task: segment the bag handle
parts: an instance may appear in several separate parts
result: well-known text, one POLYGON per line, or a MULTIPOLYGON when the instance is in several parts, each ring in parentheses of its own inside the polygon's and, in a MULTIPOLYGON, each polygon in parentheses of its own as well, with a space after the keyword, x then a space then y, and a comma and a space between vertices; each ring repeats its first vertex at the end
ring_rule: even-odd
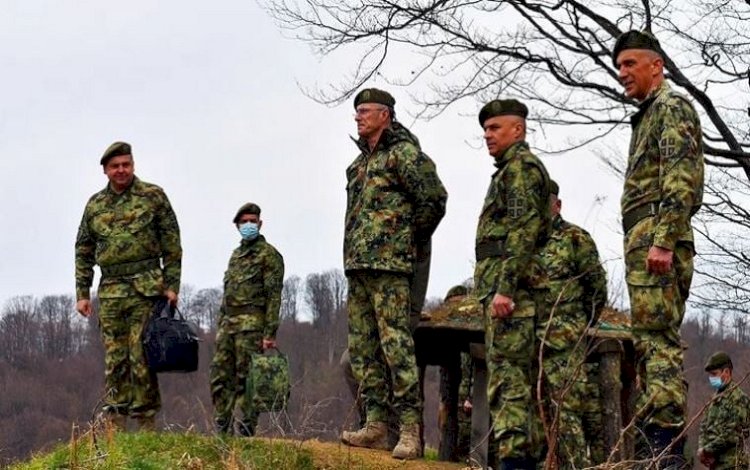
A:
POLYGON ((174 319, 176 313, 179 320, 183 321, 185 320, 183 315, 179 308, 170 304, 166 296, 159 296, 155 303, 155 310, 158 309, 158 314, 154 311, 155 316, 161 318, 165 318, 174 319))

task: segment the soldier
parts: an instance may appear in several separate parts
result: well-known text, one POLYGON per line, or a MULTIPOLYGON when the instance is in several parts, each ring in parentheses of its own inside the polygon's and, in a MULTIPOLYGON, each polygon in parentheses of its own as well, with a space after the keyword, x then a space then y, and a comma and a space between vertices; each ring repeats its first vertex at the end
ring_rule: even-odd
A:
POLYGON ((246 203, 240 207, 233 219, 241 237, 240 245, 233 251, 224 278, 224 296, 219 315, 216 342, 216 349, 211 366, 210 379, 215 421, 218 433, 230 435, 233 429, 232 417, 235 406, 241 409, 243 417, 239 424, 239 435, 250 436, 254 434, 259 412, 245 395, 246 381, 252 366, 251 355, 276 347, 275 335, 278 327, 284 271, 283 259, 279 252, 259 234, 262 224, 260 207, 253 203, 246 203))
POLYGON ((490 101, 479 112, 479 120, 489 152, 494 158, 497 169, 492 177, 477 227, 476 240, 475 290, 477 298, 484 304, 488 376, 488 400, 501 469, 530 469, 535 467, 538 439, 532 423, 539 418, 532 398, 536 305, 543 301, 544 283, 538 256, 550 230, 549 199, 550 184, 546 169, 540 160, 532 154, 525 140, 528 109, 522 102, 512 99, 490 101))
POLYGON ((422 408, 413 339, 410 330, 410 305, 417 243, 430 238, 444 214, 447 195, 432 161, 422 152, 417 138, 394 118, 395 99, 387 92, 373 88, 360 91, 354 101, 360 153, 347 170, 347 203, 344 244, 344 265, 348 283, 349 336, 348 343, 353 371, 359 383, 366 410, 366 423, 359 431, 342 433, 342 442, 353 446, 377 448, 387 448, 387 428, 389 391, 400 418, 400 438, 392 454, 394 458, 409 459, 421 456, 420 427, 422 408))
MULTIPOLYGON (((701 125, 696 111, 685 97, 673 91, 664 78, 664 54, 656 38, 649 33, 629 31, 619 37, 614 47, 612 58, 627 97, 639 101, 639 110, 631 119, 633 129, 621 203, 627 281, 631 307, 632 328, 641 384, 645 389, 637 405, 650 449, 642 449, 641 456, 658 455, 678 436, 685 425, 687 387, 682 377, 683 353, 679 332, 692 279, 694 249, 691 217, 699 210, 702 200, 704 168, 701 125)), ((671 446, 671 456, 664 464, 684 465, 682 440, 671 446)))
POLYGON ((710 357, 705 366, 705 370, 709 375, 709 381, 715 393, 701 423, 700 430, 698 456, 702 464, 711 470, 744 469, 748 468, 749 460, 746 445, 750 436, 750 399, 741 389, 738 384, 732 384, 732 376, 733 366, 730 358, 725 352, 716 352, 710 357))
POLYGON ((100 161, 109 182, 105 188, 92 196, 86 205, 78 231, 75 249, 77 311, 87 317, 91 314, 90 289, 93 279, 93 265, 98 264, 102 273, 98 293, 100 304, 98 315, 105 352, 105 384, 104 413, 117 429, 125 429, 127 415, 135 419, 140 429, 152 430, 155 426, 154 416, 160 410, 160 397, 156 374, 149 371, 140 338, 156 301, 164 295, 172 306, 177 305, 180 282, 182 250, 178 222, 168 199, 161 187, 140 180, 134 174, 134 163, 131 146, 124 142, 115 142, 106 149, 100 161))
POLYGON ((591 236, 583 229, 564 220, 560 215, 562 203, 557 183, 551 181, 549 204, 552 220, 552 233, 541 254, 542 264, 548 276, 547 311, 542 313, 536 332, 542 348, 546 410, 545 424, 547 429, 557 429, 556 451, 559 468, 583 468, 591 465, 586 453, 586 441, 581 419, 586 382, 584 366, 588 343, 585 337, 586 327, 595 323, 601 310, 605 305, 607 293, 606 274, 601 264, 596 246, 591 236))

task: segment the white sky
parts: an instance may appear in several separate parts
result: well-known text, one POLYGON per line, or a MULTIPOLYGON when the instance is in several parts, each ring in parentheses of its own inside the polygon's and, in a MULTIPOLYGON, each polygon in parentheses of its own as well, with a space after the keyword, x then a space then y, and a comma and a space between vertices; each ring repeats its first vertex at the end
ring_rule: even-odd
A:
MULTIPOLYGON (((284 255, 288 275, 300 275, 342 267, 345 169, 357 153, 348 136, 356 133, 350 103, 329 109, 307 98, 299 89, 341 80, 348 70, 346 60, 320 61, 304 43, 284 38, 270 18, 251 0, 227 0, 212 3, 183 0, 108 2, 89 0, 0 0, 0 164, 2 219, 0 230, 0 303, 15 295, 74 294, 73 242, 86 199, 107 184, 98 161, 103 150, 116 139, 132 143, 138 177, 164 187, 178 216, 183 240, 183 281, 198 288, 220 286, 228 257, 240 238, 230 220, 243 202, 254 201, 263 208, 263 233, 284 255)), ((435 234, 430 296, 441 296, 451 286, 471 276, 476 222, 493 168, 482 142, 476 115, 480 103, 464 102, 429 123, 408 117, 418 109, 409 96, 427 94, 429 89, 388 87, 396 97, 398 117, 420 138, 424 151, 432 157, 449 194, 447 215, 435 234)), ((617 231, 621 184, 589 150, 543 158, 552 176, 560 183, 564 217, 593 233, 612 280, 621 279, 621 237, 617 231)), ((625 155, 627 132, 622 132, 610 146, 625 155)), ((541 134, 532 130, 528 141, 541 146, 541 134)), ((369 86, 389 87, 376 81, 369 86)))

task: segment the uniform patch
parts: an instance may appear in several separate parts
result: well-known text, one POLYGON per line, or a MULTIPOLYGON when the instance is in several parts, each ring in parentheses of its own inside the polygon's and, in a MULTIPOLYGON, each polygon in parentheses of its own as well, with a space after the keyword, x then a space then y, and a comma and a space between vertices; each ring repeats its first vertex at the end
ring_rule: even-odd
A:
POLYGON ((663 137, 659 143, 659 147, 661 155, 667 158, 669 158, 673 156, 675 152, 677 147, 676 142, 674 137, 663 137))
POLYGON ((508 199, 508 213, 509 217, 514 218, 519 218, 523 216, 526 212, 526 201, 524 197, 512 195, 508 199))

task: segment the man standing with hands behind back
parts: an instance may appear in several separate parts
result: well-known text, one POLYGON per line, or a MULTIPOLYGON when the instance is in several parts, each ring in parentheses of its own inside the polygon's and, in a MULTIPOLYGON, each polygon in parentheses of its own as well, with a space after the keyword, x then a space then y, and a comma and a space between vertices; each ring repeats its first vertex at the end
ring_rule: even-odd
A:
POLYGON ((124 142, 114 142, 104 153, 100 161, 109 182, 105 188, 92 196, 86 205, 75 244, 76 310, 86 317, 92 313, 89 291, 94 277, 93 266, 98 264, 102 273, 97 295, 100 301, 99 320, 105 352, 105 385, 104 414, 116 427, 124 430, 127 416, 134 418, 141 429, 151 430, 155 428, 155 415, 160 408, 160 396, 156 374, 149 371, 141 341, 142 332, 152 311, 155 301, 164 295, 172 306, 176 306, 180 284, 182 251, 179 228, 175 214, 165 193, 160 187, 140 180, 134 174, 134 163, 131 146, 124 142))
POLYGON ((652 458, 671 445, 671 450, 659 465, 679 467, 686 465, 683 455, 684 439, 674 442, 686 424, 687 387, 683 377, 683 352, 679 331, 684 315, 693 273, 694 246, 691 219, 702 204, 704 166, 701 124, 695 109, 685 97, 672 90, 664 78, 664 54, 657 39, 648 32, 630 31, 621 35, 614 46, 612 58, 627 97, 639 102, 639 110, 631 119, 633 129, 621 203, 627 283, 630 298, 632 330, 641 385, 644 389, 635 408, 641 411, 639 416, 648 445, 640 448, 639 458, 652 458))
POLYGON ((419 243, 430 238, 444 214, 447 195, 431 159, 422 152, 417 137, 395 120, 395 100, 388 92, 372 88, 360 91, 354 99, 355 118, 359 138, 356 143, 360 152, 347 170, 347 202, 344 243, 344 265, 348 283, 349 347, 353 372, 359 384, 366 410, 366 422, 360 430, 342 433, 342 441, 347 445, 388 449, 387 430, 389 395, 400 418, 400 438, 392 454, 394 458, 413 459, 422 456, 420 429, 422 407, 414 346, 410 326, 410 301, 414 278, 416 249, 419 243))

